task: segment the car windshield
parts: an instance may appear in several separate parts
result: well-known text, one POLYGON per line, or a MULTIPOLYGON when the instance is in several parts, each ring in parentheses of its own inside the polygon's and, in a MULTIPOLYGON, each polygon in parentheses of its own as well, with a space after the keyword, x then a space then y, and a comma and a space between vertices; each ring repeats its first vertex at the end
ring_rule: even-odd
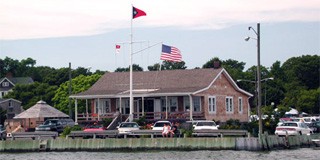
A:
POLYGON ((290 126, 297 127, 299 125, 296 123, 283 123, 282 126, 290 126))
POLYGON ((197 126, 216 126, 215 122, 199 122, 198 121, 197 126))
POLYGON ((166 122, 158 122, 154 124, 154 127, 163 127, 164 125, 165 124, 170 126, 170 123, 166 122))
POLYGON ((45 121, 44 125, 53 125, 57 123, 57 120, 49 120, 45 121))
POLYGON ((120 128, 138 128, 138 124, 134 123, 122 123, 120 126, 120 128))

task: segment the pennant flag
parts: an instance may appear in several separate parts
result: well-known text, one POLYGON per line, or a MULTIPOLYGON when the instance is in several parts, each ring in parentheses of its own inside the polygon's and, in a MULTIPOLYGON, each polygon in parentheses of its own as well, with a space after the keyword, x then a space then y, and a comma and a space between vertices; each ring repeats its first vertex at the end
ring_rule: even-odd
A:
POLYGON ((163 60, 175 62, 181 62, 182 58, 180 50, 177 48, 172 46, 162 45, 162 53, 160 59, 163 60))
POLYGON ((146 16, 146 13, 143 11, 137 8, 133 7, 133 15, 132 19, 142 16, 146 16))
POLYGON ((116 44, 116 53, 120 53, 120 48, 121 46, 116 44))

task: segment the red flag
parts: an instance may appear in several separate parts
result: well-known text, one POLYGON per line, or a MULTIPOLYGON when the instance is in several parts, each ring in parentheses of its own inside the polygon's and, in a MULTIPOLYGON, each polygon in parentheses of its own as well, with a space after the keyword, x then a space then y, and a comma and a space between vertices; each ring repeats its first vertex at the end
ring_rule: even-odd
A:
POLYGON ((133 19, 141 16, 146 16, 146 13, 143 11, 137 8, 133 7, 133 18, 132 16, 133 19))
POLYGON ((120 45, 116 45, 116 53, 120 53, 120 48, 121 46, 120 45))

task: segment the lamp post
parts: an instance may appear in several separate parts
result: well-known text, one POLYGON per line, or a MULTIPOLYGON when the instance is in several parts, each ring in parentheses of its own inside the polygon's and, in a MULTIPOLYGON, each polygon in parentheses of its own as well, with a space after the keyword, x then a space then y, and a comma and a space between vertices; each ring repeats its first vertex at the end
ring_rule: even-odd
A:
MULTIPOLYGON (((267 93, 267 89, 265 84, 265 94, 264 98, 265 102, 264 101, 264 106, 268 106, 266 105, 267 93)), ((275 79, 272 77, 268 78, 267 78, 260 80, 262 81, 266 81, 275 79)))
MULTIPOLYGON (((257 23, 257 32, 252 26, 248 27, 248 30, 253 30, 257 37, 256 39, 257 41, 257 98, 258 104, 257 109, 258 107, 259 126, 259 137, 263 132, 262 126, 261 109, 261 81, 260 64, 260 23, 257 23)), ((251 37, 248 37, 244 40, 248 41, 251 37)))

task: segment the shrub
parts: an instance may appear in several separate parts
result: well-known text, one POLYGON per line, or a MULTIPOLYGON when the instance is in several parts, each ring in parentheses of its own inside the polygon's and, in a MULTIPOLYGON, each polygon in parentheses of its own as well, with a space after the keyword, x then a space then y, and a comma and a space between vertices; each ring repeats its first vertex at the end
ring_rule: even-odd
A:
POLYGON ((65 137, 70 134, 71 131, 81 131, 82 129, 80 126, 76 125, 72 127, 70 127, 68 126, 64 128, 64 129, 61 135, 64 137, 65 137))

